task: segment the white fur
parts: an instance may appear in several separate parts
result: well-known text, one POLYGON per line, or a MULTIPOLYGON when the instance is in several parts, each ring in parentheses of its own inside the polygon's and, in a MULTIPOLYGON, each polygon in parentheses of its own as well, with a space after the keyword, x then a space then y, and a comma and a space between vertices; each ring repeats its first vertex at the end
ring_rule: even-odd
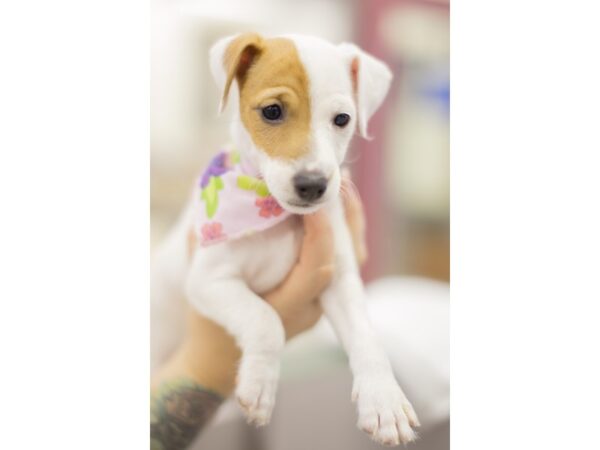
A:
POLYGON ((392 74, 390 70, 384 63, 365 52, 355 45, 350 43, 344 43, 339 46, 340 50, 345 56, 346 61, 351 61, 356 59, 358 63, 358 89, 356 102, 358 107, 358 126, 359 132, 362 137, 369 138, 367 128, 368 121, 374 113, 381 105, 387 94, 392 78, 392 74))
MULTIPOLYGON (((310 153, 295 161, 274 160, 255 146, 235 110, 231 136, 243 159, 258 168, 272 193, 283 207, 291 211, 305 214, 322 207, 328 214, 335 235, 336 274, 321 298, 323 308, 348 354, 354 376, 353 399, 358 405, 358 426, 379 442, 392 445, 413 440, 415 435, 410 425, 418 423, 415 413, 395 380, 389 363, 370 326, 365 309, 365 296, 339 194, 340 168, 358 119, 362 134, 366 135, 366 123, 381 103, 389 87, 391 75, 386 66, 350 44, 335 46, 316 38, 301 36, 289 36, 295 43, 310 81, 311 117, 310 153), (330 180, 322 202, 310 208, 298 208, 289 203, 295 196, 291 180, 298 170, 321 170, 330 180), (353 58, 360 58, 359 93, 354 96, 350 74, 350 64, 353 58), (350 114, 352 122, 342 130, 332 125, 332 117, 341 112, 350 114)), ((285 342, 284 328, 277 314, 260 296, 280 283, 296 261, 302 237, 301 221, 295 216, 260 234, 199 249, 186 270, 186 234, 191 223, 187 212, 157 253, 153 273, 153 333, 160 337, 152 341, 154 358, 164 358, 173 348, 183 324, 181 307, 173 306, 173 312, 166 314, 168 304, 174 304, 184 289, 189 302, 201 313, 224 326, 235 338, 243 353, 239 369, 236 395, 250 421, 262 426, 269 421, 274 403, 279 373, 279 358, 285 342), (161 324, 157 312, 164 314, 171 320, 161 324)), ((220 61, 230 38, 217 42, 211 53, 211 68, 218 84, 224 86, 224 74, 220 61)), ((238 92, 232 92, 229 99, 235 101, 238 92)))

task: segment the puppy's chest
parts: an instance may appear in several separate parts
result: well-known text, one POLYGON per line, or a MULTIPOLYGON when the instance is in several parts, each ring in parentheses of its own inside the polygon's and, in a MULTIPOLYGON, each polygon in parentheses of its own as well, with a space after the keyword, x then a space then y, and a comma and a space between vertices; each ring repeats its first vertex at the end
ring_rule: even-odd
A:
POLYGON ((263 294, 277 286, 286 276, 297 261, 303 235, 302 221, 297 217, 293 216, 277 226, 256 234, 243 240, 235 251, 239 259, 242 275, 249 287, 256 293, 263 294))

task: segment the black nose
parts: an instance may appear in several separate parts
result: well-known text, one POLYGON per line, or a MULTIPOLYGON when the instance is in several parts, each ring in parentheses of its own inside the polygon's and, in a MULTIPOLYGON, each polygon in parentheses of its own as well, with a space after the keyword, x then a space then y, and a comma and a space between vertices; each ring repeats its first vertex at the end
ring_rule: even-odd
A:
POLYGON ((299 172, 293 179, 294 188, 300 199, 307 201, 313 201, 322 197, 326 190, 327 186, 327 180, 323 174, 319 172, 299 172))

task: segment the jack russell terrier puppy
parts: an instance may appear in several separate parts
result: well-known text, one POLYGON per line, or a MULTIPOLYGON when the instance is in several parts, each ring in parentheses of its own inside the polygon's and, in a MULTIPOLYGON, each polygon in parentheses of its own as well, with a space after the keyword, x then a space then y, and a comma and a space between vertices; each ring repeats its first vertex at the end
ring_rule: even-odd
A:
POLYGON ((155 361, 165 358, 181 338, 184 325, 182 303, 177 299, 184 296, 197 311, 223 326, 235 339, 242 351, 237 380, 236 396, 249 421, 262 426, 269 422, 274 405, 285 335, 279 315, 260 297, 283 281, 297 259, 303 232, 302 222, 297 215, 310 214, 322 208, 327 212, 334 234, 335 256, 335 275, 320 299, 325 314, 333 326, 348 355, 354 378, 352 398, 358 405, 358 427, 382 444, 393 445, 414 440, 418 420, 413 408, 394 378, 390 364, 375 336, 367 316, 365 294, 339 194, 341 182, 340 168, 355 129, 367 138, 367 123, 387 95, 392 76, 387 66, 352 44, 333 45, 318 38, 294 35, 267 39, 255 33, 245 33, 220 40, 210 50, 210 67, 222 93, 220 109, 229 101, 234 107, 232 137, 235 150, 217 155, 199 180, 191 202, 156 253, 152 273, 153 356, 155 361), (192 226, 196 232, 198 245, 189 259, 186 237, 192 226))

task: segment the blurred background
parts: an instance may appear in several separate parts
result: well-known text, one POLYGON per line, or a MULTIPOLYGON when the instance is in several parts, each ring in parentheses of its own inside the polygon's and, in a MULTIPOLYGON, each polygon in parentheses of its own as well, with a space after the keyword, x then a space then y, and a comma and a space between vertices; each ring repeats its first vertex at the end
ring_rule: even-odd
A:
MULTIPOLYGON (((186 0, 152 0, 151 129, 151 233, 153 245, 164 235, 186 200, 194 179, 214 153, 228 140, 228 118, 216 116, 219 96, 208 69, 208 49, 218 38, 243 31, 258 31, 266 34, 297 33, 317 35, 333 42, 352 41, 387 63, 395 74, 389 96, 369 125, 372 142, 355 137, 347 161, 364 202, 367 218, 367 237, 370 257, 362 275, 371 283, 371 315, 383 338, 397 375, 425 425, 416 449, 448 449, 449 420, 448 355, 449 207, 449 5, 447 0, 186 0)), ((236 409, 226 404, 213 426, 199 438, 197 448, 244 450, 345 449, 379 448, 354 428, 354 411, 349 399, 351 380, 344 355, 324 323, 314 331, 291 342, 284 361, 283 380, 272 425, 259 431, 246 426, 236 409)))

